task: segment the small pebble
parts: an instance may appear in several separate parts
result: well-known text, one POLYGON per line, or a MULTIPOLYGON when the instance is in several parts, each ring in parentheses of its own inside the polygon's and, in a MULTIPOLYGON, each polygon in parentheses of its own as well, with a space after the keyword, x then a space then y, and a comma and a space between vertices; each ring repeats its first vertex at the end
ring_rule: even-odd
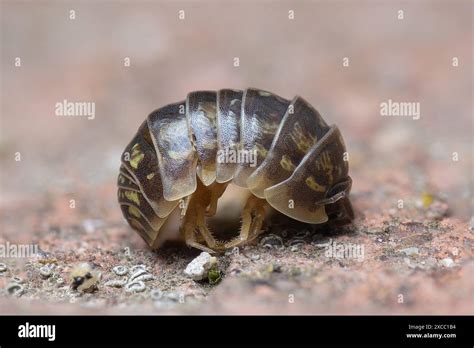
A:
POLYGON ((16 276, 12 278, 12 281, 16 283, 21 284, 24 282, 22 278, 18 276, 16 276))
POLYGON ((314 234, 312 238, 311 244, 317 247, 322 248, 326 247, 330 240, 320 234, 314 234))
POLYGON ((113 268, 113 272, 118 275, 121 276, 126 275, 128 272, 128 268, 125 266, 119 265, 114 267, 113 268))
POLYGON ((96 219, 87 219, 82 222, 82 226, 87 233, 92 233, 96 231, 96 229, 100 228, 104 226, 104 222, 102 220, 96 219))
POLYGON ((239 255, 240 251, 239 247, 235 247, 233 248, 225 251, 225 256, 239 255))
POLYGON ((184 301, 184 296, 183 294, 179 294, 175 292, 166 292, 164 295, 165 298, 172 301, 176 302, 180 301, 181 303, 183 298, 184 301))
POLYGON ((7 269, 7 267, 5 263, 0 263, 0 273, 5 272, 7 269))
POLYGON ((269 249, 276 248, 274 249, 279 249, 283 248, 283 242, 281 237, 277 235, 273 234, 269 234, 261 239, 260 244, 262 246, 269 249))
POLYGON ((293 252, 298 252, 300 249, 300 245, 294 245, 290 247, 290 251, 293 252))
POLYGON ((125 291, 135 293, 142 292, 146 289, 145 283, 142 281, 134 281, 136 282, 131 282, 126 284, 125 287, 125 291))
POLYGON ((7 291, 10 295, 19 297, 23 294, 24 290, 23 286, 21 284, 14 282, 16 283, 10 283, 6 288, 7 291))
POLYGON ((159 289, 152 289, 150 292, 150 297, 155 301, 160 300, 163 296, 163 292, 159 289))
POLYGON ((208 272, 211 268, 213 266, 217 263, 217 258, 212 256, 206 252, 202 252, 199 256, 194 259, 189 263, 184 271, 185 275, 194 280, 200 280, 204 279, 208 276, 208 272))
POLYGON ((440 263, 443 266, 449 268, 454 266, 454 261, 450 258, 445 258, 441 260, 440 263))
POLYGON ((400 252, 401 252, 408 256, 414 256, 419 254, 419 248, 415 247, 408 247, 410 248, 401 249, 400 252))
POLYGON ((252 254, 251 256, 250 254, 250 259, 254 261, 258 261, 260 259, 260 255, 256 254, 252 254))
POLYGON ((469 227, 471 231, 474 231, 474 216, 472 216, 470 220, 470 227, 469 227))
POLYGON ((42 266, 39 270, 41 276, 46 279, 47 278, 49 278, 53 273, 53 271, 51 265, 47 264, 47 265, 42 266))

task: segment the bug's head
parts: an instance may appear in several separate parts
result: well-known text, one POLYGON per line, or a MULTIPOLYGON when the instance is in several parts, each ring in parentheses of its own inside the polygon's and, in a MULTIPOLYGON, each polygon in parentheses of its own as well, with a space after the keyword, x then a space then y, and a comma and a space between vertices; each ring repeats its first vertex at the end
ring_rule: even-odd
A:
POLYGON ((325 208, 329 223, 335 226, 340 226, 345 225, 351 223, 354 218, 354 214, 353 210, 352 205, 349 199, 349 195, 351 188, 352 184, 352 180, 349 176, 342 181, 334 185, 326 194, 326 198, 318 203, 321 204, 325 204, 325 208))

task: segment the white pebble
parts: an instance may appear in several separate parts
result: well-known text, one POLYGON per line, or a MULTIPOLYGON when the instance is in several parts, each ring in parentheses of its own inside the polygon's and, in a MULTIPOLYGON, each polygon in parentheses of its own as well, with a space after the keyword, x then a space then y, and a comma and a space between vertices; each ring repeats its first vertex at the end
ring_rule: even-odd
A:
POLYGON ((216 257, 212 257, 208 252, 202 252, 199 256, 194 259, 189 263, 184 271, 184 274, 194 280, 201 280, 207 277, 210 268, 217 263, 216 257))
POLYGON ((454 261, 450 258, 444 258, 446 259, 442 259, 440 262, 441 265, 448 268, 453 266, 454 265, 454 261))
POLYGON ((95 232, 95 230, 104 226, 104 222, 102 220, 94 219, 87 219, 83 221, 82 225, 84 229, 87 233, 91 233, 95 232))

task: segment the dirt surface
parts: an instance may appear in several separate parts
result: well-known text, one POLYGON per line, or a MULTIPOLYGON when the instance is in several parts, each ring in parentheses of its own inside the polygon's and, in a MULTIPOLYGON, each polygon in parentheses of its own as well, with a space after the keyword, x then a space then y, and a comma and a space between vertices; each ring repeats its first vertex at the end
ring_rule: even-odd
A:
MULTIPOLYGON (((247 2, 233 2, 223 7, 211 2, 76 3, 2 1, 2 78, 0 152, 0 245, 37 245, 37 255, 0 259, 0 313, 113 314, 181 313, 200 314, 230 313, 379 314, 473 314, 474 272, 472 66, 472 3, 467 1, 404 3, 389 2, 306 2, 297 6, 267 1, 250 6, 247 2), (184 99, 188 91, 228 87, 244 89, 249 86, 267 89, 290 99, 297 93, 314 105, 328 122, 337 124, 346 140, 353 186, 351 198, 357 216, 353 224, 339 229, 300 224, 277 215, 268 219, 260 241, 217 257, 221 279, 216 283, 190 280, 182 271, 200 252, 172 242, 152 253, 123 220, 116 198, 116 179, 122 151, 148 113, 162 105, 184 99), (86 261, 102 273, 96 292, 82 293, 71 289, 69 275, 77 263, 86 261), (96 118, 55 116, 55 104, 64 100, 96 102, 96 118), (380 103, 390 100, 421 103, 420 118, 380 116, 380 103), (143 277, 144 290, 127 285, 138 270, 143 277), (295 20, 288 20, 288 10, 295 10, 295 20), (131 57, 131 67, 124 67, 124 57, 131 57), (185 9, 185 21, 178 18, 179 9, 185 9), (114 272, 115 266, 126 266, 126 272, 114 272), (355 252, 338 255, 338 247, 355 252), (240 57, 240 67, 233 67, 234 57, 240 57), (399 9, 404 9, 404 19, 397 19, 399 9), (15 57, 21 57, 21 67, 15 67, 15 57), (343 57, 349 57, 349 67, 343 67, 343 57), (76 10, 76 19, 70 19, 70 10, 76 10), (453 66, 453 56, 458 58, 459 66, 453 66)), ((231 191, 218 208, 239 213, 241 206, 231 191)))

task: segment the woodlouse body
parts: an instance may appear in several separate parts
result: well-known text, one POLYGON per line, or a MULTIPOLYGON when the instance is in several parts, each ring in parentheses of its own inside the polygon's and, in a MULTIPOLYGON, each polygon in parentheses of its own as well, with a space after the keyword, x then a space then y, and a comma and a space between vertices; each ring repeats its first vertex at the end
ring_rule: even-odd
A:
POLYGON ((236 246, 253 239, 259 234, 265 212, 264 207, 267 203, 277 210, 294 219, 313 224, 329 222, 336 224, 347 224, 353 219, 353 211, 348 197, 351 187, 351 179, 348 175, 348 163, 345 159, 345 145, 337 126, 329 126, 312 106, 299 96, 290 101, 269 92, 251 88, 244 91, 225 89, 217 91, 202 91, 189 93, 185 101, 168 105, 156 110, 149 115, 125 150, 118 180, 118 195, 123 215, 129 223, 152 248, 156 248, 160 228, 179 203, 185 210, 181 231, 188 245, 207 251, 217 251, 236 246), (249 189, 252 194, 242 212, 242 228, 238 237, 230 242, 217 242, 205 225, 205 217, 215 215, 217 202, 230 182, 249 189))

